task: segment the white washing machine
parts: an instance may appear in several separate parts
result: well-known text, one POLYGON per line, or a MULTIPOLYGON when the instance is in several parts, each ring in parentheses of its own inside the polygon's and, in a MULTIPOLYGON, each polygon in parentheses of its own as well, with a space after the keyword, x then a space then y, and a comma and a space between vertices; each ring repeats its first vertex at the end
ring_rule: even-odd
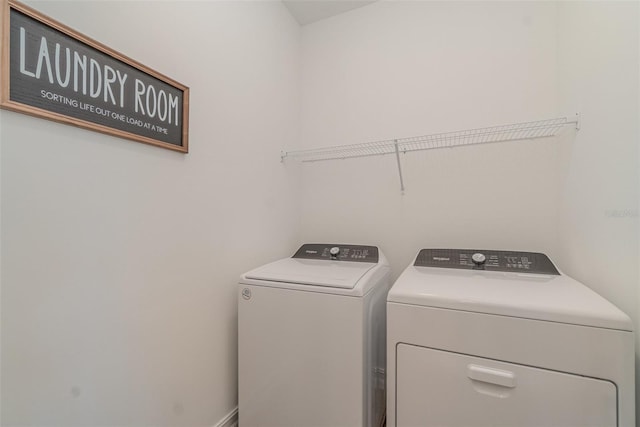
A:
POLYGON ((544 254, 487 250, 423 249, 397 280, 388 294, 387 426, 397 427, 461 426, 575 427, 634 426, 634 340, 630 318, 590 289, 560 272, 544 254))
POLYGON ((239 427, 271 426, 276 427, 298 427, 317 426, 336 427, 375 426, 381 421, 385 405, 384 390, 386 296, 390 286, 390 270, 385 256, 375 246, 325 244, 304 244, 293 256, 257 268, 242 275, 238 286, 239 322, 239 427))

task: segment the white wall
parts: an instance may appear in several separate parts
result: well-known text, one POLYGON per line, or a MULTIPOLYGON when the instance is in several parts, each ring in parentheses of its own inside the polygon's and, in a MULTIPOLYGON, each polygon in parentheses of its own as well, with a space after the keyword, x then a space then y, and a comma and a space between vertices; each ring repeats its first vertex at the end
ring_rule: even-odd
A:
MULTIPOLYGON (((560 258, 565 272, 582 281, 614 303, 631 316, 636 328, 640 330, 638 298, 640 286, 638 267, 640 258, 638 234, 640 229, 638 213, 639 201, 639 105, 639 6, 637 2, 560 2, 558 7, 559 33, 559 99, 561 107, 582 112, 583 124, 576 138, 566 148, 567 167, 563 174, 563 186, 561 228, 562 249, 560 258)), ((636 353, 636 385, 640 391, 640 360, 636 353)), ((640 332, 635 339, 640 350, 640 332)), ((640 415, 640 403, 636 408, 640 415)))
POLYGON ((295 181, 278 160, 281 147, 295 143, 299 28, 280 2, 54 2, 29 2, 44 13, 191 87, 190 153, 186 155, 5 111, 0 114, 2 206, 2 425, 93 426, 213 426, 237 404, 236 280, 240 273, 259 264, 289 254, 297 242, 295 181))
MULTIPOLYGON (((555 117, 557 112, 556 8, 552 2, 397 2, 379 2, 303 28, 302 52, 301 142, 311 147, 353 143, 419 135, 555 117)), ((408 154, 402 158, 407 192, 401 194, 394 157, 356 159, 304 165, 303 169, 302 240, 339 240, 377 244, 386 252, 397 275, 421 247, 503 248, 541 251, 553 256, 557 253, 558 182, 562 168, 557 140, 503 143, 408 154)))
POLYGON ((547 140, 505 143, 407 154, 403 160, 407 192, 400 194, 395 159, 382 157, 309 164, 302 168, 302 240, 341 240, 378 244, 387 252, 397 275, 407 265, 420 247, 471 247, 520 249, 546 252, 564 270, 614 302, 639 324, 638 227, 638 73, 638 2, 389 2, 381 2, 303 28, 301 141, 309 147, 334 145, 410 136, 582 113, 582 129, 577 133, 568 127, 560 137, 547 140))

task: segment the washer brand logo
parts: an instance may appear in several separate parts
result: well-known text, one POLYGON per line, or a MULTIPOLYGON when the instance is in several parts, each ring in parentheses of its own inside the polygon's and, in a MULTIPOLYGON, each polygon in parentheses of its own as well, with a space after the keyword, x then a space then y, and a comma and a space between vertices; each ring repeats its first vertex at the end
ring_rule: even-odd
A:
POLYGON ((315 254, 319 253, 317 251, 309 250, 305 250, 305 253, 310 254, 315 254))
POLYGON ((450 258, 446 257, 433 257, 433 260, 436 261, 450 261, 450 258))
POLYGON ((252 299, 251 298, 251 290, 248 288, 244 288, 242 291, 242 297, 246 300, 252 299))

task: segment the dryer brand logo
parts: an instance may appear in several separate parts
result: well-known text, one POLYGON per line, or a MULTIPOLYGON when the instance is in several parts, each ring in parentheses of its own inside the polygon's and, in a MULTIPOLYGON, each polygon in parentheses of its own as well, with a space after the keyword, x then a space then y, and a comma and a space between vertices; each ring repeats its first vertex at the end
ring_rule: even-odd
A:
POLYGON ((433 260, 436 261, 450 261, 450 258, 446 257, 433 257, 433 260))
POLYGON ((305 253, 310 254, 316 254, 319 252, 312 250, 305 250, 305 253))
POLYGON ((248 288, 244 288, 242 291, 242 295, 243 299, 247 300, 251 299, 252 293, 251 295, 251 290, 248 288))

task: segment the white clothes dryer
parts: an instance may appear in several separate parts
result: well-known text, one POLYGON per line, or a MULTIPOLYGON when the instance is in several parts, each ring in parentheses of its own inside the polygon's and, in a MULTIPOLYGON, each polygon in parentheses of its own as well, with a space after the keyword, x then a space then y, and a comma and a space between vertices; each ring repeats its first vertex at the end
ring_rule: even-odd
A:
POLYGON ((388 294, 387 425, 391 427, 465 426, 544 427, 635 426, 634 367, 634 338, 630 318, 603 298, 582 284, 561 273, 545 255, 538 253, 487 250, 423 249, 399 277, 388 294))
POLYGON ((386 355, 386 296, 390 286, 390 269, 384 254, 375 246, 331 244, 304 244, 293 256, 263 266, 243 274, 238 287, 239 323, 239 423, 241 427, 269 426, 278 427, 299 427, 316 426, 337 427, 378 426, 384 414, 384 371, 386 355))

